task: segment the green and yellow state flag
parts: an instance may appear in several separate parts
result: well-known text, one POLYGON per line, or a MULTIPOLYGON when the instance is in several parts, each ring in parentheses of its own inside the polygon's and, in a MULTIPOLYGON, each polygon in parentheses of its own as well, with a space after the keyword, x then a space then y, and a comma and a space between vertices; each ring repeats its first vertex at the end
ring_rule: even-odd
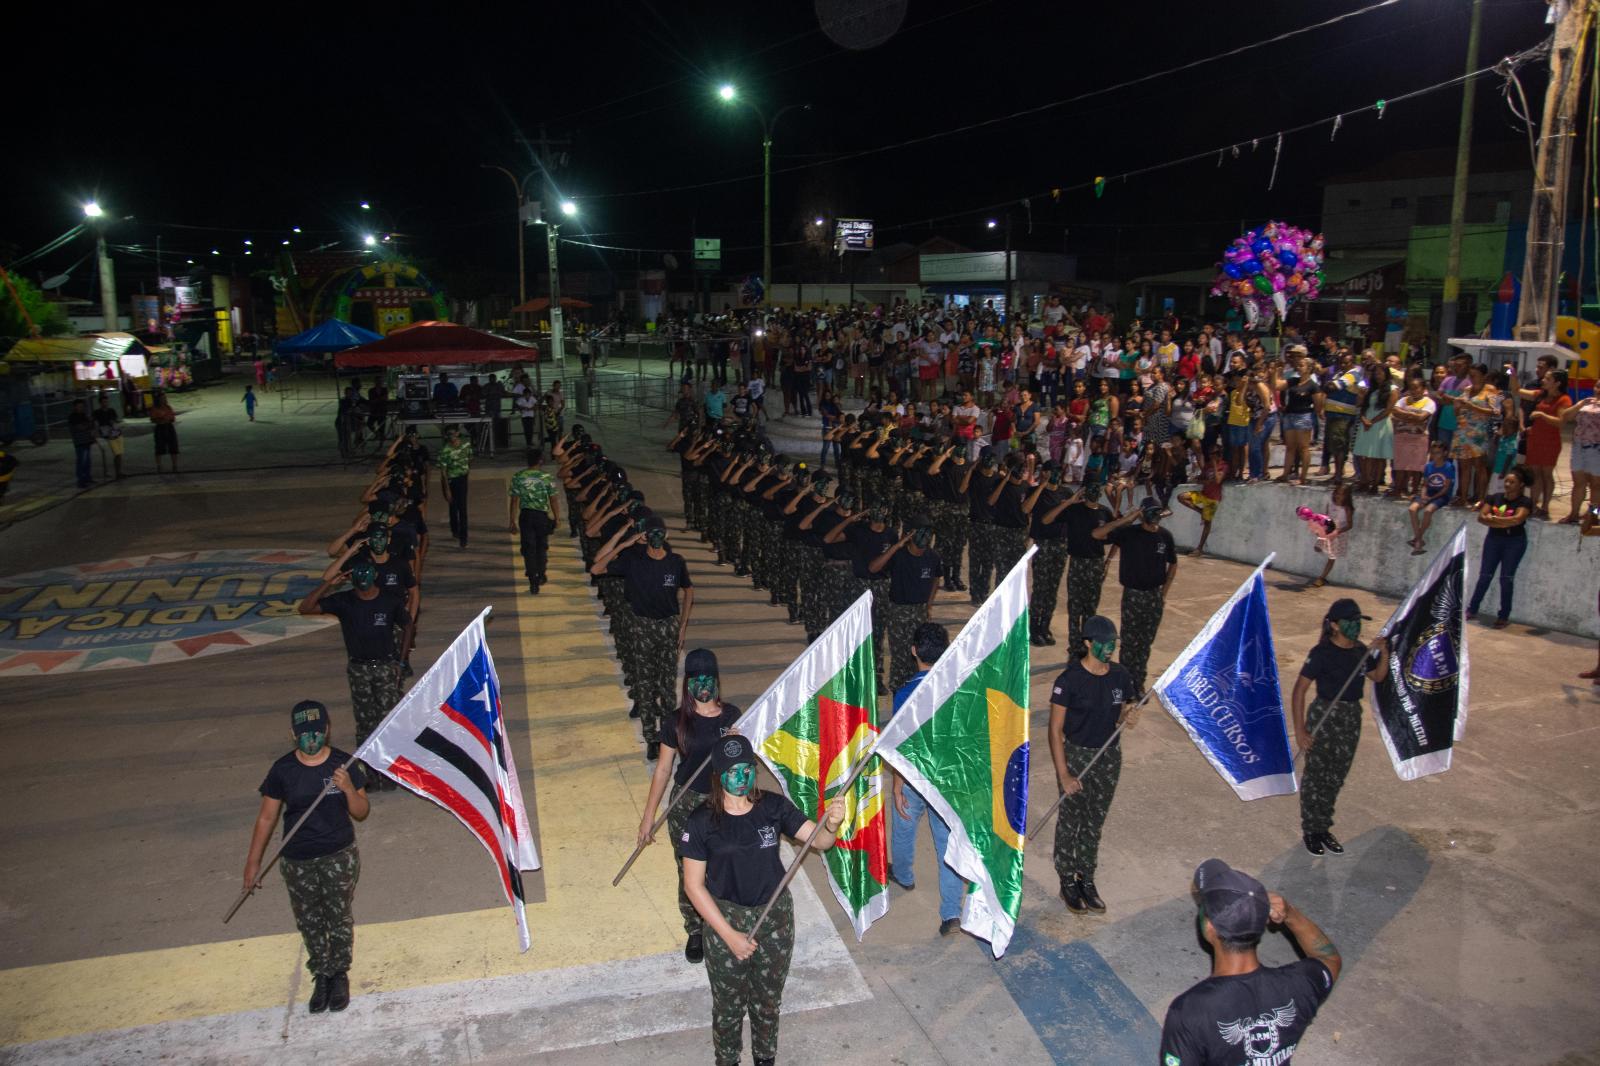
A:
MULTIPOLYGON (((820 819, 828 803, 874 745, 878 732, 875 664, 871 636, 871 595, 867 592, 850 607, 784 671, 740 719, 736 727, 777 778, 787 797, 812 820, 820 819)), ((834 847, 823 853, 833 892, 860 939, 872 922, 887 912, 887 838, 881 764, 875 760, 850 786, 846 816, 834 847)))
POLYGON ((961 918, 963 929, 990 942, 994 957, 1003 956, 1013 932, 1021 901, 1029 764, 1028 719, 1029 680, 1028 563, 1035 550, 1030 548, 973 616, 933 667, 882 729, 877 751, 944 820, 950 831, 943 860, 970 883, 961 918))

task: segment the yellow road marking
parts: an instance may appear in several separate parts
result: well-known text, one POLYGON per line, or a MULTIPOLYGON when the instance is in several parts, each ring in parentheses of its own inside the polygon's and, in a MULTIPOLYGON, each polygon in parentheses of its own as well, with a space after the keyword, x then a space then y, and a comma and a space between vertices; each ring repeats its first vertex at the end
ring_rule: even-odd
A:
MULTIPOLYGON (((633 846, 648 781, 638 741, 623 714, 624 699, 608 658, 584 654, 580 645, 594 643, 596 610, 574 549, 558 532, 552 543, 552 581, 537 598, 522 589, 516 596, 531 751, 525 767, 537 773, 537 822, 546 900, 527 906, 533 947, 525 956, 517 952, 514 920, 508 907, 357 926, 357 992, 384 991, 639 957, 673 949, 682 939, 671 847, 661 835, 615 890, 608 883, 633 846)), ((285 960, 298 958, 298 934, 283 934, 0 970, 0 1046, 259 1008, 282 1002, 285 960)), ((521 559, 512 546, 514 588, 522 586, 521 559)), ((490 630, 503 643, 509 627, 490 630)), ((480 875, 493 876, 486 858, 480 875)))

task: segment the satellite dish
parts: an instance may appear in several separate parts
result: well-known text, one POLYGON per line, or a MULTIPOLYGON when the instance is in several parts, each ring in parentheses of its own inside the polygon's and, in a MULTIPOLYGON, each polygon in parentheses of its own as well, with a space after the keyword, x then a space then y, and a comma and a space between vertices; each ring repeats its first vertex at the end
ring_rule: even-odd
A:
POLYGON ((40 287, 47 290, 58 289, 70 280, 70 273, 61 273, 45 280, 40 287))
POLYGON ((907 11, 908 0, 815 0, 814 7, 821 30, 834 42, 844 48, 852 50, 867 50, 885 43, 899 30, 907 11))
POLYGON ((663 263, 666 269, 673 270, 678 269, 679 263, 677 257, 671 252, 663 254, 663 263))

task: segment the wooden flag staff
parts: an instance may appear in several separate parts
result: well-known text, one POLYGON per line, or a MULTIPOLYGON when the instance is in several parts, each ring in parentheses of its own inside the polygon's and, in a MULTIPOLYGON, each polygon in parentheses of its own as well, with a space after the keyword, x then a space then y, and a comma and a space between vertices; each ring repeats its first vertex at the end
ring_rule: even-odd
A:
MULTIPOLYGON (((766 903, 753 926, 744 934, 753 940, 757 931, 765 921, 771 909, 795 877, 823 827, 826 816, 826 805, 823 814, 817 818, 799 853, 786 870, 771 898, 766 903)), ((857 764, 845 781, 834 793, 835 797, 846 795, 873 759, 879 742, 875 737, 872 747, 857 764)))
POLYGON ((696 780, 710 764, 712 754, 708 753, 693 773, 688 776, 686 783, 678 788, 652 824, 644 842, 638 843, 633 851, 611 882, 612 887, 617 887, 623 878, 675 807, 689 790, 688 783, 696 780))
MULTIPOLYGON (((1127 718, 1131 716, 1149 700, 1154 692, 1153 686, 1119 722, 1116 728, 1106 741, 1095 753, 1076 777, 1081 782, 1095 764, 1124 730, 1127 718)), ((1056 812, 1067 797, 1064 791, 1041 817, 1028 829, 1026 839, 1032 839, 1056 812)))

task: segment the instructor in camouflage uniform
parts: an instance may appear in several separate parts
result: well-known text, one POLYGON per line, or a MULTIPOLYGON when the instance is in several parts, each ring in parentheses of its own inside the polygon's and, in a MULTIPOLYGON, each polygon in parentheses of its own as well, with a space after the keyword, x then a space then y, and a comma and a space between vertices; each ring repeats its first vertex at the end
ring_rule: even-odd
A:
POLYGON ((297 703, 291 711, 291 728, 297 747, 275 761, 258 789, 262 797, 243 872, 243 890, 251 893, 259 882, 264 851, 281 816, 286 830, 315 804, 309 817, 283 846, 280 862, 294 917, 307 953, 307 966, 314 978, 309 1003, 309 1012, 343 1011, 349 1004, 349 974, 353 953, 353 895, 361 869, 352 820, 363 821, 370 811, 363 768, 346 753, 329 745, 330 723, 326 706, 310 700, 297 703))
POLYGON ((1071 651, 1075 656, 1053 683, 1050 705, 1049 744, 1059 788, 1065 796, 1059 811, 1053 859, 1063 900, 1071 913, 1103 913, 1107 909, 1094 884, 1101 832, 1120 777, 1121 761, 1118 727, 1131 727, 1137 719, 1131 679, 1125 667, 1111 661, 1117 642, 1116 628, 1107 618, 1094 615, 1083 626, 1084 642, 1071 651))
MULTIPOLYGON (((755 789, 756 759, 748 739, 732 733, 719 740, 712 751, 713 776, 707 801, 694 811, 680 837, 684 891, 713 936, 706 938, 705 959, 711 989, 714 1056, 718 1066, 737 1066, 742 1057, 742 1027, 747 1014, 751 1025, 751 1049, 756 1066, 775 1063, 782 995, 794 946, 793 900, 787 888, 776 901, 757 940, 748 935, 768 900, 772 898, 785 872, 777 841, 781 834, 797 841, 807 839, 816 825, 787 798, 755 789)), ((813 845, 819 851, 832 847, 846 812, 843 797, 836 797, 827 808, 813 845)))
POLYGON ((1355 756, 1361 730, 1361 673, 1376 683, 1387 677, 1386 640, 1381 636, 1370 648, 1359 641, 1363 616, 1355 599, 1342 598, 1332 603, 1323 622, 1321 640, 1311 649, 1290 694, 1297 747, 1308 754, 1300 791, 1301 816, 1304 846, 1312 855, 1343 854, 1344 848, 1331 832, 1336 800, 1355 756), (1306 695, 1314 683, 1317 694, 1307 713, 1306 695), (1377 655, 1375 666, 1368 656, 1377 655))

